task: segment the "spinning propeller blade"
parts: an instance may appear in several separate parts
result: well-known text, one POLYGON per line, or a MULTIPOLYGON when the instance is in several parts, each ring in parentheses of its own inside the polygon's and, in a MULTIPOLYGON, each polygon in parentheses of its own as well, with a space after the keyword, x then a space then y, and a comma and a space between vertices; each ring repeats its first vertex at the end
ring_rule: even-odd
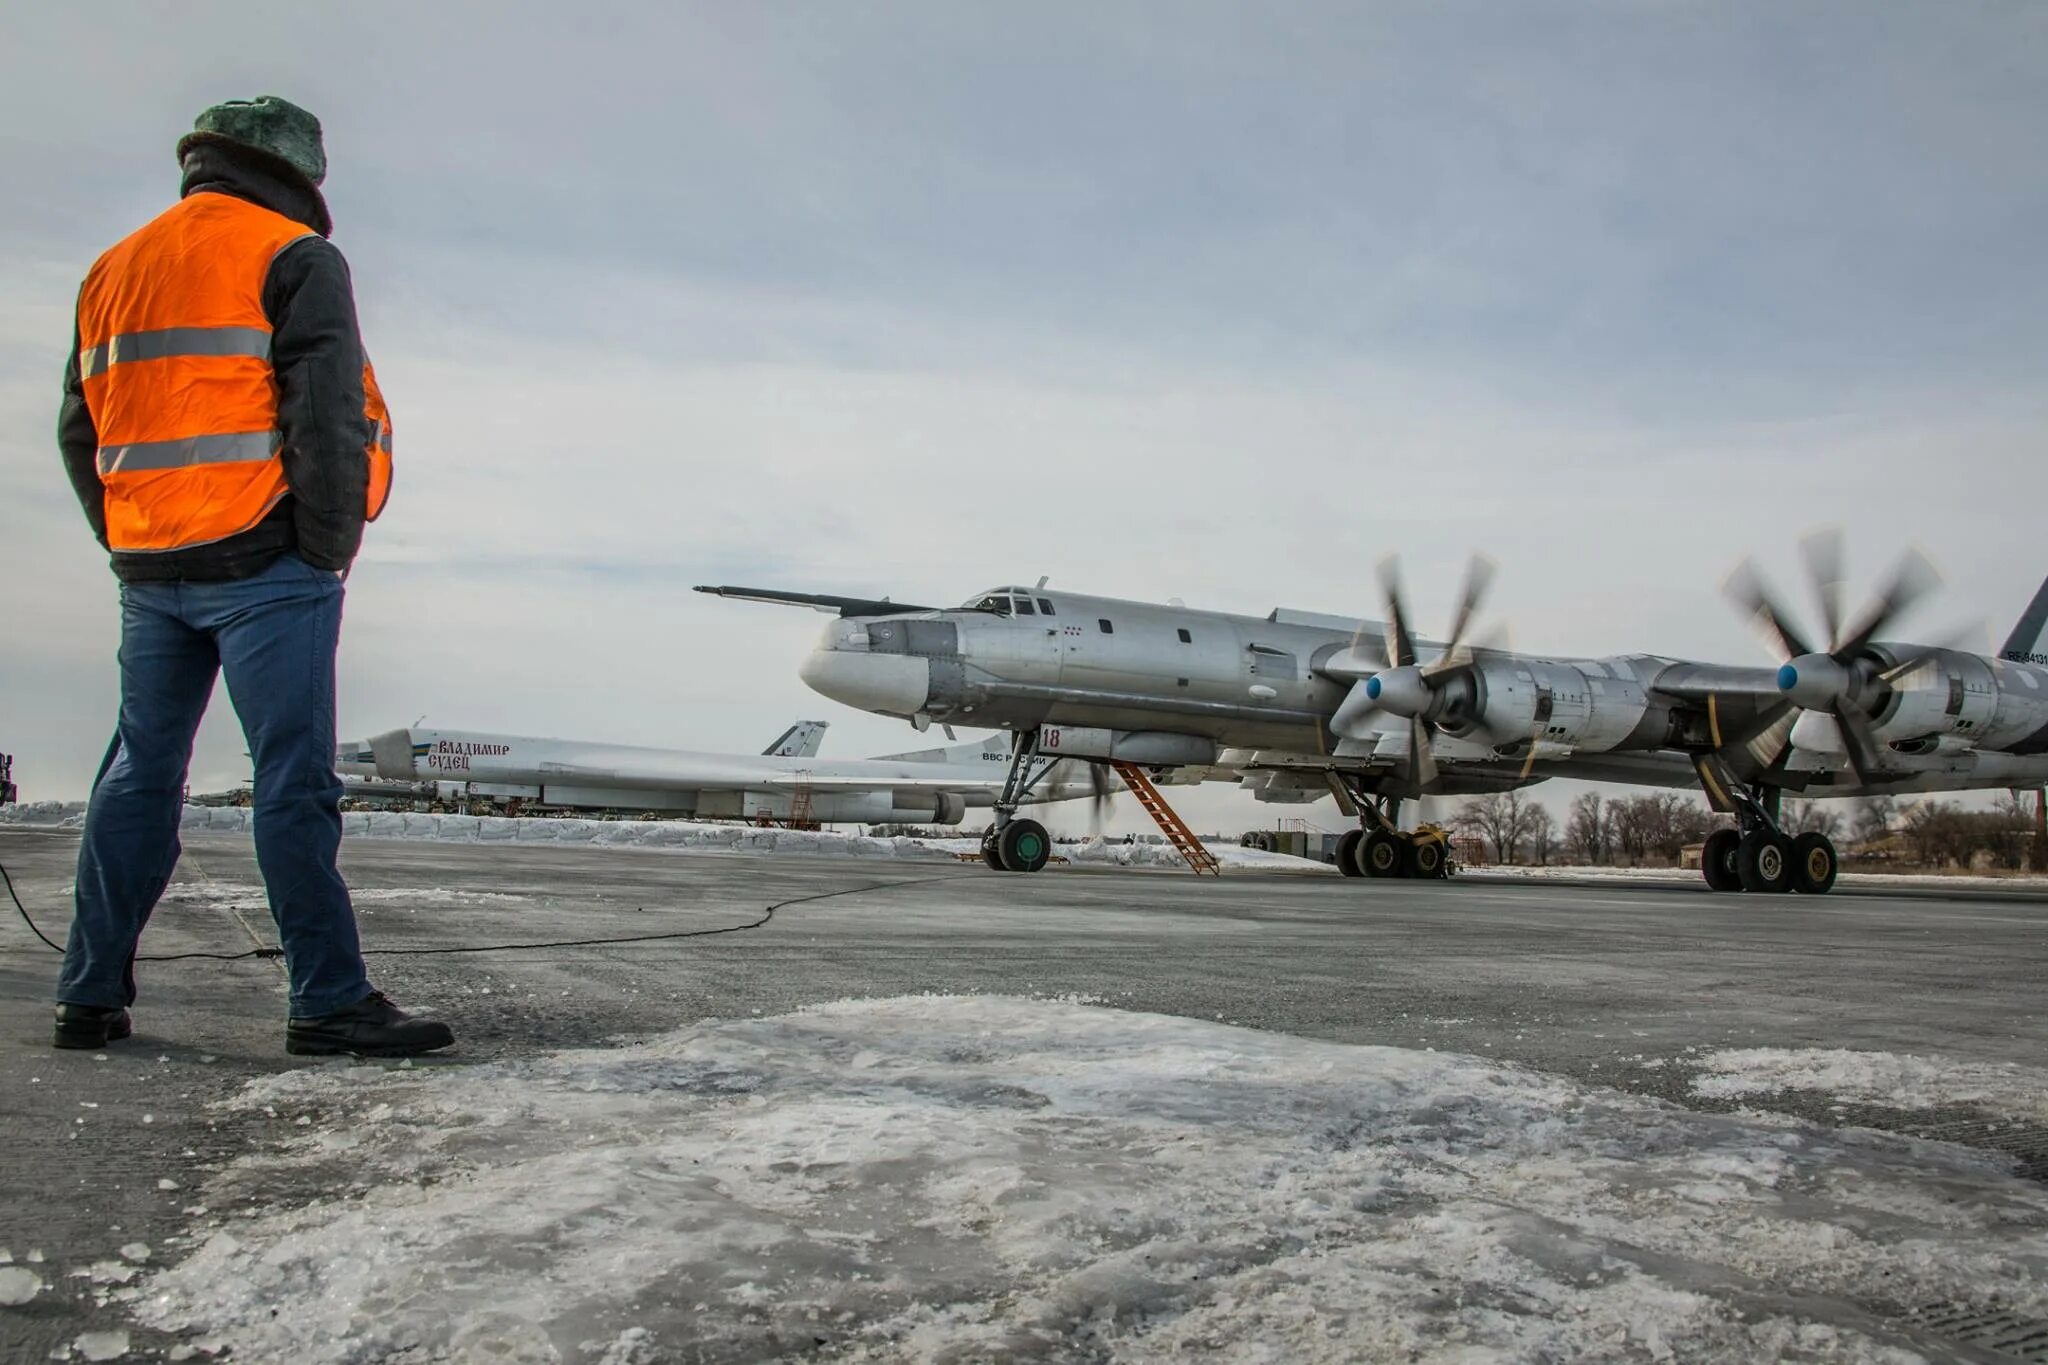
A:
POLYGON ((1725 757, 1740 749, 1763 771, 1779 768, 1788 756, 1799 707, 1830 715, 1836 721, 1849 769, 1860 786, 1883 774, 1884 745, 1871 722, 1875 702, 1937 655, 1943 646, 1920 647, 1883 669, 1867 651, 1873 638, 1936 588, 1940 576, 1921 551, 1908 550, 1883 588, 1850 626, 1845 627, 1841 598, 1844 579, 1842 537, 1831 527, 1808 535, 1801 541, 1802 556, 1826 632, 1826 649, 1812 649, 1751 561, 1745 559, 1727 581, 1724 591, 1760 626, 1781 654, 1780 687, 1788 694, 1781 704, 1763 707, 1738 735, 1716 734, 1717 751, 1725 757))

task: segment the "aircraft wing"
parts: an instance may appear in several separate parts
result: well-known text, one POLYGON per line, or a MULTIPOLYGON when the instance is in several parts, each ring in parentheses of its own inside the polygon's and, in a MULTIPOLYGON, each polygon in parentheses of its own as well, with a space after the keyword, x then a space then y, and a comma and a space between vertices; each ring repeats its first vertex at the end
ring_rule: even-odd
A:
POLYGON ((862 617, 939 611, 943 608, 893 602, 888 599, 868 599, 822 594, 814 594, 723 585, 697 585, 693 591, 738 600, 800 606, 842 617, 862 617))
POLYGON ((1777 667, 1734 666, 1679 662, 1660 670, 1650 685, 1653 690, 1666 696, 1704 702, 1711 697, 1752 699, 1769 702, 1779 701, 1782 697, 1777 667))

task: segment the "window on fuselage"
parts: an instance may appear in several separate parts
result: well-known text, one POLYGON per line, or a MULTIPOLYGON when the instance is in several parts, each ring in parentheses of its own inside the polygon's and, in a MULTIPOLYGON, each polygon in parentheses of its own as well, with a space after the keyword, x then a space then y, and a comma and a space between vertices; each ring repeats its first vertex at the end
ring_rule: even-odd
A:
POLYGON ((1031 599, 1027 597, 1018 597, 1014 603, 1016 614, 1023 616, 1036 615, 1036 610, 1031 599))
POLYGON ((1099 631, 1105 635, 1113 633, 1113 626, 1111 621, 1106 618, 1102 618, 1098 620, 1099 631))
POLYGON ((1189 630, 1185 628, 1178 628, 1177 633, 1179 641, 1185 644, 1191 642, 1191 635, 1189 630))
POLYGON ((1041 614, 1048 616, 1052 616, 1056 614, 1053 606, 1050 600, 1040 597, 1037 601, 1041 614))

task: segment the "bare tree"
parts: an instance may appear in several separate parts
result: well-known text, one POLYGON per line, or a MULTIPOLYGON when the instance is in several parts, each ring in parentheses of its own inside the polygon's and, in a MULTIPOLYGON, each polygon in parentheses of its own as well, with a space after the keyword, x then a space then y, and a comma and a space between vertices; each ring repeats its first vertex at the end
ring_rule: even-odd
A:
POLYGON ((1674 792, 1651 792, 1608 802, 1608 819, 1613 847, 1634 865, 1651 855, 1675 862, 1685 846, 1700 842, 1720 822, 1694 799, 1674 792))
POLYGON ((1967 862, 1968 854, 1962 838, 1960 813, 1949 803, 1931 797, 1920 801, 1905 810, 1903 818, 1903 831, 1910 841, 1916 861, 1923 866, 1942 866, 1953 860, 1967 862))
POLYGON ((1608 825, 1612 848, 1632 866, 1640 862, 1647 850, 1652 831, 1649 822, 1650 812, 1639 798, 1617 798, 1608 804, 1608 825))
POLYGON ((1591 865, 1603 865, 1608 861, 1610 850, 1610 830, 1599 792, 1586 792, 1573 800, 1564 836, 1564 844, 1569 855, 1591 865))
POLYGON ((2026 867, 2035 821, 2034 803, 2030 793, 2011 789, 2000 796, 1991 810, 1980 817, 1982 846, 1990 851, 1997 866, 2009 870, 2020 870, 2026 867))
POLYGON ((1843 829, 1842 813, 1830 803, 1826 804, 1813 800, 1786 803, 1781 818, 1781 827, 1792 834, 1818 833, 1833 840, 1843 829))
POLYGON ((1505 864, 1514 864, 1520 846, 1527 834, 1530 812, 1537 808, 1535 803, 1524 798, 1518 790, 1471 798, 1461 806, 1451 820, 1454 827, 1482 838, 1491 846, 1495 861, 1505 864))
POLYGON ((1855 840, 1860 843, 1870 843, 1883 838, 1890 832, 1899 815, 1899 803, 1897 797, 1887 794, 1878 794, 1863 798, 1858 804, 1851 828, 1855 840))
POLYGON ((1541 802, 1532 799, 1527 802, 1528 809, 1526 837, 1534 863, 1539 866, 1547 866, 1552 846, 1556 842, 1557 830, 1556 822, 1549 808, 1541 802))

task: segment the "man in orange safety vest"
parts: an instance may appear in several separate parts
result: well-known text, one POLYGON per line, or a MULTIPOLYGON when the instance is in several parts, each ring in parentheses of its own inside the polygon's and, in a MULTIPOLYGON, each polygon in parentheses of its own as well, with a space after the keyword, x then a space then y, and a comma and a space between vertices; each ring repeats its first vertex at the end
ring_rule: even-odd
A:
POLYGON ((412 1055, 452 1043, 446 1024, 405 1014, 369 984, 351 902, 338 868, 340 782, 334 772, 335 663, 346 574, 391 488, 392 424, 359 336, 351 281, 321 191, 327 162, 319 121, 290 102, 270 96, 209 107, 176 147, 183 177, 180 201, 102 254, 81 286, 58 433, 70 480, 122 586, 121 707, 116 733, 92 790, 80 856, 74 917, 57 991, 55 1045, 95 1049, 130 1035, 137 943, 179 857, 182 792, 194 737, 218 675, 224 674, 254 762, 254 844, 291 979, 286 1050, 304 1054, 412 1055))

